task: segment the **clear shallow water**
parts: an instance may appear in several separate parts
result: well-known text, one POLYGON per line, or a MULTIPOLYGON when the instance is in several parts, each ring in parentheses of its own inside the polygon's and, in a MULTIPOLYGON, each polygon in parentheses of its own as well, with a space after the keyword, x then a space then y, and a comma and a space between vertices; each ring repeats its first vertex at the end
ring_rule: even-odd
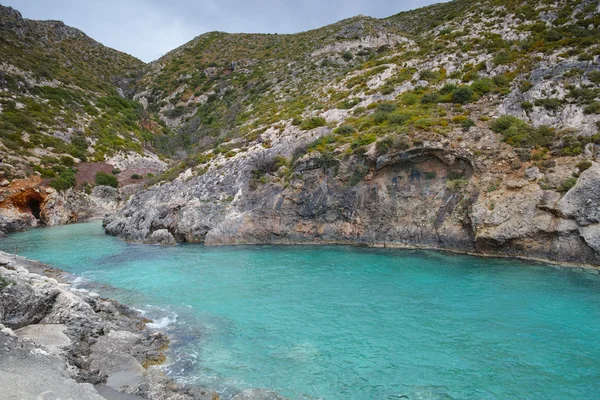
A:
POLYGON ((172 363, 165 367, 170 373, 188 381, 219 388, 226 397, 243 388, 260 387, 272 388, 293 399, 600 399, 600 277, 580 270, 533 265, 519 261, 487 259, 423 251, 362 249, 349 247, 206 247, 199 245, 160 247, 126 243, 104 234, 99 221, 67 226, 36 229, 12 235, 0 242, 0 248, 49 263, 90 280, 85 285, 146 312, 178 340, 170 347, 172 363))

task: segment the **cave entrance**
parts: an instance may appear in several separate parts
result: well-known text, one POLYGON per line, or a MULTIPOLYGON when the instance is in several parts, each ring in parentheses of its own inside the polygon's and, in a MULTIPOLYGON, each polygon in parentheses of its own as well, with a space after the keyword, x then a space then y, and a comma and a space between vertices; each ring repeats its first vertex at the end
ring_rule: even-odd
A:
POLYGON ((39 223, 44 224, 45 222, 42 215, 42 205, 45 200, 42 194, 36 191, 32 190, 28 190, 20 193, 12 198, 13 203, 21 212, 26 213, 30 213, 39 223))
POLYGON ((32 215, 39 221, 41 221, 41 203, 38 199, 32 198, 28 200, 27 207, 30 210, 32 215))

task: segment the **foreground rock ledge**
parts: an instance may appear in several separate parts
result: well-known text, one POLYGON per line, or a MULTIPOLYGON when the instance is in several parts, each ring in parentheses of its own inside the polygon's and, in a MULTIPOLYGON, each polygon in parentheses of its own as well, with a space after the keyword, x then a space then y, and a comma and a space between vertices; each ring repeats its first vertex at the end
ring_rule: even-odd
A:
POLYGON ((76 399, 80 400, 129 399, 137 398, 190 400, 195 399, 219 399, 216 393, 200 388, 183 387, 162 374, 159 369, 147 366, 161 363, 164 359, 163 350, 169 342, 164 334, 146 329, 144 319, 135 311, 112 300, 100 298, 96 293, 74 288, 66 283, 60 283, 67 274, 43 264, 0 251, 0 386, 3 399, 76 399))

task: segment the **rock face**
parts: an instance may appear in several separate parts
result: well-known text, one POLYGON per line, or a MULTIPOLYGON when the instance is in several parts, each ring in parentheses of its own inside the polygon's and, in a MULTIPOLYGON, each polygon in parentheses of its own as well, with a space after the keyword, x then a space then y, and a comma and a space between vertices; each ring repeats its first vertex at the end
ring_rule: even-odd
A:
POLYGON ((138 185, 132 185, 117 189, 106 186, 97 186, 88 194, 81 190, 70 189, 63 192, 59 192, 52 188, 45 186, 37 176, 29 179, 13 181, 9 186, 0 188, 0 232, 7 233, 25 230, 31 227, 43 225, 50 226, 66 224, 89 219, 100 218, 119 209, 124 203, 124 199, 142 188, 138 185))
MULTIPOLYGON (((272 156, 288 157, 304 143, 327 134, 327 129, 321 128, 309 133, 300 133, 290 126, 284 134, 273 138, 269 150, 257 145, 242 156, 216 160, 202 175, 195 176, 190 169, 173 182, 156 186, 133 197, 119 213, 104 218, 106 232, 130 240, 161 244, 157 238, 172 237, 179 241, 219 244, 248 244, 341 243, 395 247, 411 246, 455 250, 482 254, 539 258, 556 262, 600 264, 600 240, 596 239, 600 167, 595 163, 581 175, 577 184, 562 197, 556 190, 543 190, 537 180, 549 178, 561 182, 573 167, 573 160, 564 160, 566 164, 544 174, 527 166, 514 170, 514 152, 491 135, 492 145, 502 150, 491 159, 476 156, 463 148, 453 148, 447 143, 426 143, 420 148, 377 155, 373 145, 366 155, 368 168, 357 176, 356 157, 340 162, 329 168, 322 168, 322 157, 317 151, 297 159, 289 181, 279 178, 281 170, 267 175, 266 182, 257 180, 254 175, 258 164, 272 156)), ((467 143, 473 138, 486 145, 481 136, 485 130, 476 130, 462 139, 467 143)))
POLYGON ((97 294, 81 289, 77 289, 41 274, 49 271, 60 274, 49 266, 0 252, 0 383, 4 399, 35 398, 43 394, 44 398, 104 399, 92 385, 98 385, 99 391, 105 394, 114 393, 109 398, 124 398, 123 393, 150 399, 214 399, 216 394, 199 389, 184 388, 163 375, 159 370, 147 366, 159 363, 164 360, 163 350, 169 341, 162 333, 145 329, 145 320, 136 312, 113 301, 99 298, 97 294))

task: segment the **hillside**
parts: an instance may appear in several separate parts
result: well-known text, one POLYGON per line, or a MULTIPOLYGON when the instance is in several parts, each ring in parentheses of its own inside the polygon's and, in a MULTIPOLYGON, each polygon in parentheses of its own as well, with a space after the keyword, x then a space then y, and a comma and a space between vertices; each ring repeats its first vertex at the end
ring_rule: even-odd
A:
POLYGON ((106 47, 88 37, 80 31, 57 21, 35 21, 23 19, 17 11, 0 5, 0 52, 3 56, 0 65, 0 135, 3 157, 3 173, 6 178, 18 178, 36 171, 46 178, 57 178, 57 187, 62 188, 69 183, 69 168, 80 161, 102 161, 120 151, 143 153, 143 149, 151 144, 156 136, 162 133, 163 128, 136 103, 120 96, 140 77, 144 63, 128 55, 106 47))
MULTIPOLYGON (((58 109, 72 119, 61 119, 64 129, 79 125, 89 146, 86 157, 98 162, 111 158, 116 151, 157 152, 175 160, 166 172, 151 179, 146 190, 132 197, 121 212, 106 219, 107 232, 132 240, 172 243, 176 241, 215 243, 358 243, 380 246, 416 246, 600 264, 596 204, 600 204, 597 182, 600 168, 596 163, 600 115, 600 17, 598 1, 537 1, 456 0, 394 15, 384 19, 357 16, 322 28, 293 35, 206 33, 148 65, 108 49, 59 24, 23 20, 29 31, 7 25, 21 47, 29 39, 33 49, 52 39, 47 62, 63 90, 75 90, 99 115, 89 114, 83 100, 70 100, 58 109), (79 38, 68 50, 85 56, 67 58, 81 73, 71 75, 55 54, 58 41, 75 36, 79 38), (97 59, 115 57, 107 70, 97 59)), ((7 140, 14 151, 29 151, 19 130, 50 137, 41 120, 17 128, 7 140)), ((45 80, 13 45, 12 63, 23 71, 45 80)), ((33 108, 47 104, 32 83, 27 95, 33 108)), ((3 106, 2 121, 18 107, 3 106)), ((21 96, 13 86, 9 96, 21 96)), ((77 154, 69 145, 63 153, 77 154)))

